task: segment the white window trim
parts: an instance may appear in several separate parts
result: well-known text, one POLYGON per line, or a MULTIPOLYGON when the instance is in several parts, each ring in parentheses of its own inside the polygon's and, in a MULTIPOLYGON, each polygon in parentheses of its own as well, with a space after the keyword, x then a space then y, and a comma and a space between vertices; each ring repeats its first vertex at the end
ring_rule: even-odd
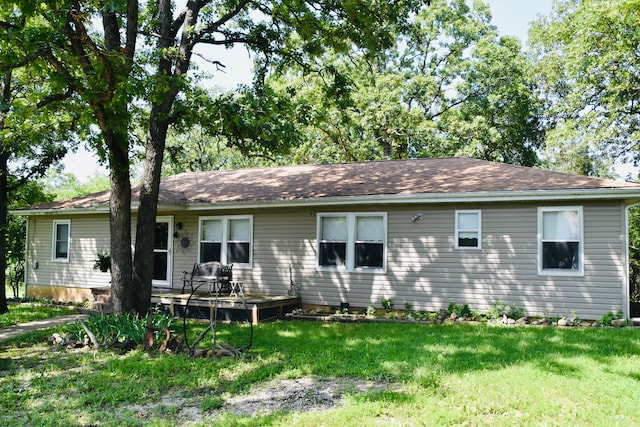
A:
POLYGON ((70 262, 71 244, 71 220, 53 220, 52 241, 52 262, 68 263, 70 262), (67 257, 61 258, 56 257, 56 252, 57 230, 57 226, 64 224, 68 225, 67 245, 68 243, 67 252, 67 257))
POLYGON ((229 222, 232 220, 245 219, 249 219, 249 229, 250 235, 249 246, 249 263, 233 263, 233 268, 246 269, 250 269, 253 265, 253 251, 254 247, 253 230, 253 215, 230 215, 228 216, 205 216, 199 217, 198 236, 197 242, 198 248, 197 258, 198 262, 201 258, 201 246, 202 226, 204 221, 209 220, 221 220, 222 226, 221 259, 221 264, 229 264, 227 261, 227 245, 229 241, 229 222))
MULTIPOLYGON (((174 262, 173 258, 174 254, 173 252, 174 216, 157 216, 156 219, 156 223, 160 222, 164 222, 168 223, 168 229, 167 250, 166 248, 167 256, 167 261, 168 265, 167 272, 167 280, 161 280, 153 279, 152 282, 153 285, 162 286, 171 286, 173 275, 173 266, 174 262)), ((163 250, 156 250, 154 246, 154 257, 156 251, 160 252, 163 250)))
POLYGON ((387 269, 387 255, 388 247, 387 224, 387 212, 345 212, 337 213, 333 212, 331 213, 320 213, 317 215, 316 250, 316 269, 319 271, 341 271, 354 272, 377 273, 386 273, 387 269), (383 223, 383 267, 355 267, 355 257, 356 235, 357 230, 356 221, 356 217, 370 217, 373 216, 382 217, 383 223), (322 227, 322 217, 346 217, 347 224, 346 261, 345 266, 324 266, 320 265, 320 250, 322 227))
POLYGON ((456 210, 455 213, 455 250, 472 250, 476 251, 482 249, 482 210, 456 210), (459 229, 459 214, 473 214, 478 214, 478 229, 459 229), (459 232, 477 232, 478 236, 478 246, 474 247, 468 246, 459 246, 459 232))
POLYGON ((538 228, 537 232, 538 254, 537 264, 538 266, 538 275, 543 276, 563 276, 580 277, 584 276, 584 266, 585 262, 584 255, 584 218, 582 206, 551 206, 549 207, 538 207, 538 228), (569 269, 543 269, 543 212, 558 212, 560 211, 578 211, 580 233, 579 238, 579 267, 577 270, 569 269))

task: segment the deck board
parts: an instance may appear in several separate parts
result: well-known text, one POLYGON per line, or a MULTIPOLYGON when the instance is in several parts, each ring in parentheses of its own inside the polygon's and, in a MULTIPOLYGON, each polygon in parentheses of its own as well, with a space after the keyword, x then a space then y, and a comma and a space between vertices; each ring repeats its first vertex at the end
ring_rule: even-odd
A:
POLYGON ((281 318, 287 313, 300 306, 301 302, 300 297, 277 295, 255 294, 247 294, 243 297, 223 296, 212 295, 205 291, 198 291, 193 294, 176 289, 153 288, 151 299, 152 304, 159 304, 166 308, 176 317, 181 317, 185 315, 190 318, 213 318, 216 311, 218 320, 239 321, 250 320, 254 323, 281 318))

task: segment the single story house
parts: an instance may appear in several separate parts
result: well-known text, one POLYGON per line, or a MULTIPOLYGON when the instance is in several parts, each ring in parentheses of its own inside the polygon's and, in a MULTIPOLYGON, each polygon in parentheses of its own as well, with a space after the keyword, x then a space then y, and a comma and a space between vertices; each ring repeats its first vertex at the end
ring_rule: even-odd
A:
MULTIPOLYGON (((640 184, 579 176, 467 158, 442 158, 278 167, 191 173, 162 178, 158 208, 153 286, 182 288, 182 273, 195 263, 213 260, 233 265, 234 277, 243 280, 246 292, 286 295, 290 285, 290 273, 300 289, 303 304, 334 307, 347 302, 352 307, 380 306, 383 298, 392 299, 397 309, 407 303, 417 310, 438 310, 453 302, 479 310, 489 309, 494 302, 517 303, 530 317, 549 313, 558 317, 575 311, 582 319, 597 319, 610 310, 629 314, 628 254, 628 207, 640 202, 640 184)), ((97 252, 109 249, 108 191, 64 201, 50 203, 15 211, 28 219, 26 284, 29 295, 69 300, 87 300, 90 288, 109 286, 110 275, 92 268, 97 252)), ((136 188, 132 208, 135 228, 136 188)))

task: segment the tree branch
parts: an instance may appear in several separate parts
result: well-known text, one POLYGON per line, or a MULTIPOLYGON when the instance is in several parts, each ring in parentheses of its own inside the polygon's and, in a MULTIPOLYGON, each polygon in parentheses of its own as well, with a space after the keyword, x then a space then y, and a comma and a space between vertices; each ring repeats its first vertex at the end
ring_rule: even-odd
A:
POLYGON ((201 30, 196 33, 195 41, 199 41, 202 35, 213 32, 218 28, 228 22, 235 17, 249 4, 249 0, 240 0, 236 6, 221 17, 221 18, 205 27, 201 30))
POLYGON ((65 93, 54 94, 47 96, 35 104, 37 109, 41 108, 55 102, 64 100, 69 98, 73 95, 74 87, 70 85, 65 93))

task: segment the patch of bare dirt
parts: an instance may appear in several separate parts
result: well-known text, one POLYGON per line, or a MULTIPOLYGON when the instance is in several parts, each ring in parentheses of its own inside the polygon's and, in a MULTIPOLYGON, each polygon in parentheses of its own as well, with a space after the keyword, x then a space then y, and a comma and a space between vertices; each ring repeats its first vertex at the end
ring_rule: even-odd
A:
POLYGON ((190 399, 183 396, 165 396, 161 401, 154 405, 136 406, 128 408, 135 410, 141 418, 145 418, 147 414, 151 413, 162 407, 172 407, 177 409, 177 415, 185 425, 201 422, 205 420, 214 420, 222 414, 227 413, 244 416, 265 415, 276 412, 304 412, 316 410, 328 409, 341 404, 343 397, 348 394, 357 394, 382 390, 396 390, 400 387, 395 383, 367 381, 343 378, 330 378, 320 379, 309 377, 304 377, 299 379, 281 380, 274 380, 253 387, 251 391, 246 394, 224 398, 224 402, 220 408, 203 413, 199 407, 200 399, 190 399))

